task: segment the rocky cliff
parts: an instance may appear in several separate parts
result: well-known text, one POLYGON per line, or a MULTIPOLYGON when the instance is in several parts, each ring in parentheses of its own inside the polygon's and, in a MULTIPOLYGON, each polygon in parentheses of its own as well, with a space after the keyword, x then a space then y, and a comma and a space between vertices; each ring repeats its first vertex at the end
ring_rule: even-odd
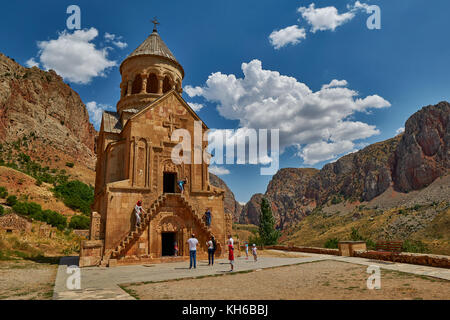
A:
POLYGON ((46 72, 35 67, 31 68, 26 68, 0 53, 0 141, 11 143, 23 138, 28 139, 29 143, 33 143, 33 150, 39 154, 39 150, 46 150, 48 155, 50 149, 54 153, 62 153, 75 162, 81 163, 92 169, 95 167, 95 158, 94 146, 96 131, 90 122, 88 113, 78 94, 74 91, 53 71, 46 72))
POLYGON ((429 185, 437 178, 445 174, 450 167, 450 104, 447 102, 442 102, 437 105, 425 107, 420 111, 411 116, 406 122, 404 134, 395 153, 395 165, 393 175, 395 186, 398 190, 405 192, 422 188, 429 185))
POLYGON ((256 202, 265 196, 270 202, 278 227, 282 229, 301 220, 306 216, 316 207, 331 203, 336 204, 347 199, 351 202, 370 201, 383 193, 392 185, 394 189, 404 192, 420 189, 428 185, 436 179, 448 173, 450 168, 450 129, 449 125, 450 109, 450 103, 442 102, 437 105, 425 107, 410 117, 406 123, 404 133, 391 139, 371 145, 357 152, 345 156, 332 163, 325 165, 321 170, 298 168, 281 169, 271 180, 264 195, 257 194, 245 205, 239 220, 246 223, 258 224, 260 210, 256 202))
POLYGON ((233 193, 229 188, 224 181, 217 176, 211 173, 209 173, 209 177, 211 185, 225 190, 224 205, 225 213, 228 213, 232 215, 233 219, 234 222, 238 222, 242 209, 242 207, 240 203, 235 200, 235 197, 233 193))

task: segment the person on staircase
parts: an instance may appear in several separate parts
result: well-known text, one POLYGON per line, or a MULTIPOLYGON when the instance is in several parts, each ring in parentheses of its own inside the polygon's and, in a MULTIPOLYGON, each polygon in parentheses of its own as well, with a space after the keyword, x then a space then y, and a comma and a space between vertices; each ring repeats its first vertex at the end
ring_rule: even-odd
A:
POLYGON ((136 205, 135 208, 136 224, 136 228, 140 226, 141 222, 141 217, 143 213, 145 213, 144 209, 142 207, 142 202, 143 201, 139 200, 136 205))
POLYGON ((186 177, 183 179, 178 181, 178 185, 180 189, 182 196, 184 193, 185 186, 187 183, 187 177, 186 177))
POLYGON ((209 208, 207 208, 204 215, 205 216, 206 226, 209 228, 211 225, 211 212, 209 208))

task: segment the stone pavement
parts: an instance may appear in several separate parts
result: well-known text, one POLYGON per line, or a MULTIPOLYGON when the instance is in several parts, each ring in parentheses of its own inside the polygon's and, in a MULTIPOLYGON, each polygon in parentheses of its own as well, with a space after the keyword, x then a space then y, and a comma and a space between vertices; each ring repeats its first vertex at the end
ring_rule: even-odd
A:
MULTIPOLYGON (((216 261, 214 267, 209 267, 205 261, 199 261, 196 269, 189 270, 188 263, 182 262, 159 264, 120 266, 110 268, 94 267, 81 268, 81 288, 77 290, 68 290, 66 283, 71 274, 67 274, 67 266, 78 265, 78 257, 66 257, 61 259, 55 283, 53 299, 58 300, 107 300, 111 299, 124 300, 134 299, 120 288, 119 284, 170 280, 228 273, 229 267, 228 261, 221 259, 216 261)), ((306 253, 291 253, 294 257, 290 258, 263 256, 255 263, 251 256, 248 261, 242 257, 238 258, 235 264, 235 272, 270 268, 326 260, 332 260, 364 265, 376 265, 383 269, 398 271, 450 280, 450 270, 438 268, 370 260, 362 258, 345 257, 306 253)))

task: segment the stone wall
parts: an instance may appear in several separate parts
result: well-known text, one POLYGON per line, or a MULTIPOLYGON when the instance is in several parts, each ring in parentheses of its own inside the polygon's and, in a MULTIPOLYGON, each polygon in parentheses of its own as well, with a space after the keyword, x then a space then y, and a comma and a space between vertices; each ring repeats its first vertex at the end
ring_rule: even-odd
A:
POLYGON ((0 228, 1 230, 5 230, 7 232, 31 232, 32 224, 32 222, 26 218, 23 217, 14 213, 10 213, 0 217, 0 228))
POLYGON ((394 253, 371 251, 354 251, 354 256, 363 258, 404 263, 436 267, 445 268, 450 268, 450 257, 448 256, 426 254, 406 253, 394 253))
POLYGON ((265 246, 264 249, 268 249, 279 250, 297 252, 314 253, 318 254, 339 255, 339 250, 337 249, 332 249, 313 247, 292 246, 265 246))

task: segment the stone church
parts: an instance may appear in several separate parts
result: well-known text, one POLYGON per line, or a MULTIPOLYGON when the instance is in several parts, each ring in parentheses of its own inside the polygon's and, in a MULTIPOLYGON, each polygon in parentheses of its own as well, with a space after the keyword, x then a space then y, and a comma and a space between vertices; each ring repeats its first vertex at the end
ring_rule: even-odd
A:
MULTIPOLYGON (((148 38, 121 63, 120 70, 122 78, 120 99, 117 104, 117 112, 104 111, 97 143, 97 154, 95 196, 91 217, 90 239, 81 243, 80 266, 131 264, 182 260, 189 257, 189 250, 186 241, 193 232, 199 241, 198 256, 207 255, 206 241, 213 235, 217 242, 216 256, 225 255, 226 236, 231 233, 232 217, 224 212, 224 191, 209 184, 208 164, 174 163, 171 158, 172 149, 180 142, 171 142, 171 133, 178 128, 186 129, 194 138, 194 123, 202 120, 181 97, 184 70, 158 34, 156 27, 148 38), (136 226, 134 207, 140 199, 145 212, 140 226, 136 226), (210 227, 206 226, 203 216, 207 208, 211 211, 212 223, 210 227), (181 195, 177 181, 186 178, 187 182, 185 191, 181 195), (175 242, 179 249, 178 257, 174 257, 175 242)), ((209 129, 202 121, 202 133, 209 129)), ((206 141, 202 143, 203 152, 207 147, 206 141)), ((194 142, 191 138, 193 151, 194 142)))

